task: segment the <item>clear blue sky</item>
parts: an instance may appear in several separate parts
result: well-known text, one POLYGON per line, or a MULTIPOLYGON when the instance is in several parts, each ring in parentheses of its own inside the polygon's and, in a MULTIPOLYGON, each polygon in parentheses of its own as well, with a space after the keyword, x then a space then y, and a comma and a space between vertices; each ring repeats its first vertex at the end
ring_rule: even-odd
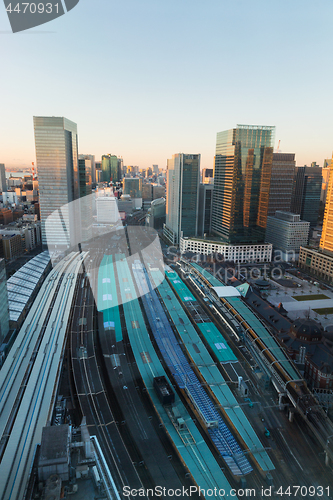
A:
POLYGON ((316 160, 321 166, 325 157, 331 157, 333 148, 332 99, 333 67, 332 63, 333 45, 332 30, 333 0, 251 0, 168 0, 123 0, 119 1, 81 0, 74 9, 60 18, 27 32, 12 34, 4 6, 0 4, 1 103, 0 108, 0 161, 8 166, 29 166, 35 158, 32 115, 65 116, 78 124, 79 152, 95 154, 97 158, 106 152, 123 156, 125 165, 135 164, 143 168, 155 163, 164 168, 167 159, 176 152, 202 153, 202 167, 213 167, 216 133, 240 124, 276 125, 276 143, 281 140, 280 151, 295 152, 298 166, 316 160))

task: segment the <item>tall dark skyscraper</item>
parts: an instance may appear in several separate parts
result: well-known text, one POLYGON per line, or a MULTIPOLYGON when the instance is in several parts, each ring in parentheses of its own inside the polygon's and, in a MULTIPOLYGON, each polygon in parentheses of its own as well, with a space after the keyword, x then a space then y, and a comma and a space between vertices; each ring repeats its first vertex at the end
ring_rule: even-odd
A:
POLYGON ((269 197, 268 212, 268 216, 275 216, 275 212, 278 211, 290 212, 292 195, 293 183, 295 168, 295 153, 273 153, 272 171, 271 176, 269 197))
POLYGON ((35 144, 39 183, 40 210, 42 229, 42 240, 43 244, 55 249, 65 249, 71 247, 81 239, 80 231, 81 223, 78 219, 80 215, 72 204, 70 210, 68 204, 79 198, 78 144, 77 139, 77 124, 63 117, 34 117, 35 144), (47 222, 48 217, 53 213, 53 217, 47 222))
POLYGON ((322 183, 322 168, 317 165, 313 162, 311 166, 295 167, 295 174, 293 184, 293 188, 291 208, 291 213, 300 214, 302 220, 310 222, 310 227, 314 227, 317 223, 319 212, 322 183))
POLYGON ((249 243, 262 242, 264 238, 269 202, 269 196, 273 157, 273 147, 275 127, 269 126, 259 126, 239 125, 235 128, 217 134, 217 138, 214 175, 214 189, 212 211, 212 233, 227 243, 249 243))
POLYGON ((186 236, 196 236, 198 229, 199 181, 200 183, 200 154, 185 154, 182 153, 173 155, 172 159, 168 160, 167 167, 167 190, 166 213, 166 222, 164 226, 164 235, 174 244, 179 244, 179 239, 181 235, 186 236))
POLYGON ((198 236, 203 238, 205 234, 211 234, 211 220, 212 210, 213 188, 213 184, 205 184, 201 183, 199 187, 199 197, 198 220, 198 236))

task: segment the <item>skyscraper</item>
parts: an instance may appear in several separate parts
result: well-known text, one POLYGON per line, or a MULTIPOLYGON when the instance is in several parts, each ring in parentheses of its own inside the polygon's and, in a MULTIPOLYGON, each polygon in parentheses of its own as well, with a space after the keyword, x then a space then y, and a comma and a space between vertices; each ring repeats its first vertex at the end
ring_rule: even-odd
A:
POLYGON ((273 146, 275 127, 269 126, 260 126, 239 125, 233 129, 217 133, 217 137, 214 176, 214 187, 212 211, 212 233, 220 238, 226 243, 252 243, 263 241, 264 237, 269 203, 269 195, 273 155, 273 146))
POLYGON ((82 159, 91 161, 91 175, 92 183, 96 183, 96 166, 95 157, 94 155, 86 154, 79 154, 78 157, 79 160, 82 159))
POLYGON ((310 167, 306 166, 295 168, 295 173, 293 185, 293 190, 291 208, 291 213, 300 214, 302 220, 310 222, 311 227, 315 226, 317 223, 319 212, 322 183, 322 168, 317 165, 313 162, 310 167))
POLYGON ((184 237, 197 235, 198 227, 199 181, 200 183, 200 154, 186 154, 180 153, 174 155, 167 163, 167 190, 166 213, 166 222, 164 226, 164 234, 172 244, 178 244, 181 233, 184 237))
POLYGON ((1 163, 0 166, 0 191, 2 192, 6 192, 7 190, 6 180, 5 169, 5 165, 1 163))
POLYGON ((268 216, 275 216, 275 212, 278 211, 290 212, 295 165, 295 153, 273 153, 272 171, 271 175, 268 210, 268 216))
POLYGON ((199 186, 199 196, 198 219, 198 236, 203 238, 206 233, 206 235, 211 233, 211 220, 212 210, 213 188, 213 184, 209 184, 201 183, 199 186))
POLYGON ((82 241, 88 241, 92 236, 92 199, 90 195, 92 194, 92 163, 90 159, 79 158, 78 162, 79 172, 79 188, 81 216, 82 237, 82 241))
POLYGON ((80 240, 79 232, 81 223, 77 219, 78 215, 76 210, 68 208, 68 204, 79 198, 79 178, 78 163, 77 124, 63 117, 34 117, 34 124, 36 155, 39 181, 40 209, 42 228, 42 243, 56 249, 65 249, 70 247, 80 240), (53 215, 52 223, 46 219, 56 210, 57 216, 53 215))
POLYGON ((326 200, 324 217, 322 231, 322 236, 320 242, 320 249, 326 251, 333 253, 333 161, 330 166, 330 173, 328 183, 326 200))
POLYGON ((117 156, 109 154, 107 155, 103 155, 102 158, 102 162, 103 182, 116 182, 120 181, 118 174, 118 160, 117 156))

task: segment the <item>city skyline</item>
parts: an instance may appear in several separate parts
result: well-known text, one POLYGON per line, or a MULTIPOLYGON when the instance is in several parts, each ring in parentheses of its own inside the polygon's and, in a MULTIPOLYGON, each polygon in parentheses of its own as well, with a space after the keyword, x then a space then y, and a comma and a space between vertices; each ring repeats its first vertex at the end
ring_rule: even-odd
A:
POLYGON ((102 9, 92 10, 89 2, 80 2, 73 11, 38 29, 13 35, 9 33, 9 22, 4 8, 0 10, 0 42, 3 46, 3 64, 5 77, 2 81, 3 97, 0 131, 3 144, 0 161, 8 168, 29 166, 35 160, 33 136, 31 132, 32 116, 65 116, 78 124, 79 152, 89 152, 99 158, 109 152, 122 157, 127 165, 135 164, 143 168, 155 164, 164 169, 168 157, 175 152, 197 151, 201 153, 202 167, 213 167, 216 133, 243 123, 276 126, 275 149, 280 139, 280 152, 296 153, 296 164, 301 166, 314 161, 322 166, 324 159, 331 157, 333 146, 333 127, 328 120, 332 100, 329 87, 322 82, 330 81, 332 69, 328 63, 331 53, 330 31, 324 29, 324 20, 333 14, 333 4, 325 0, 318 6, 298 1, 277 3, 212 1, 204 6, 199 1, 161 4, 147 0, 138 6, 133 0, 129 0, 119 5, 103 5, 102 9), (86 78, 76 77, 72 61, 79 70, 85 69, 90 76, 86 78), (100 29, 106 18, 113 20, 114 30, 100 29), (175 24, 183 27, 170 37, 170 30, 175 24), (82 26, 89 26, 90 37, 85 35, 82 26), (181 68, 174 77, 175 67, 181 68))

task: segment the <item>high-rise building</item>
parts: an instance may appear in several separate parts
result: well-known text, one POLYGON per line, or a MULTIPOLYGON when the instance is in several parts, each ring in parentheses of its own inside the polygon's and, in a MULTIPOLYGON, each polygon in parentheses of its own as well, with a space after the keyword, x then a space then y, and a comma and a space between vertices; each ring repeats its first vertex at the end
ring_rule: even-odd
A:
POLYGON ((79 233, 81 222, 77 220, 77 211, 69 208, 68 204, 79 198, 79 185, 77 127, 75 123, 63 117, 34 117, 34 124, 36 155, 39 181, 40 212, 42 227, 42 239, 43 245, 47 244, 55 249, 67 249, 79 241, 81 237, 79 233), (56 210, 58 215, 54 214, 47 224, 47 218, 56 210))
POLYGON ((92 183, 96 183, 96 166, 95 157, 94 155, 86 154, 79 154, 78 159, 90 160, 91 162, 91 175, 92 183))
POLYGON ((198 220, 198 236, 203 238, 206 233, 206 235, 211 233, 211 219, 212 211, 213 189, 213 184, 200 184, 199 189, 199 197, 198 220))
POLYGON ((324 217, 322 230, 322 234, 320 242, 320 249, 324 251, 331 252, 333 256, 333 161, 330 167, 330 173, 328 183, 326 200, 324 217))
POLYGON ((153 163, 152 167, 153 172, 157 177, 159 173, 159 169, 158 165, 154 164, 153 163))
POLYGON ((204 168, 202 171, 202 183, 207 184, 212 184, 214 179, 214 169, 212 168, 204 168))
POLYGON ((322 170, 322 181, 321 196, 320 201, 325 205, 327 197, 327 191, 329 179, 330 170, 331 160, 325 158, 324 163, 322 170))
POLYGON ((180 153, 174 155, 167 163, 167 190, 166 213, 166 222, 164 226, 164 234, 167 239, 174 244, 178 245, 180 236, 197 236, 198 226, 199 184, 200 180, 200 154, 186 154, 180 153))
POLYGON ((156 229, 162 229, 165 222, 166 214, 166 202, 165 198, 159 198, 152 201, 151 204, 149 215, 149 224, 148 222, 149 227, 156 229))
POLYGON ((291 204, 293 182, 295 170, 295 153, 273 153, 272 171, 271 176, 269 196, 268 216, 275 216, 276 211, 290 212, 291 204))
POLYGON ((92 190, 92 161, 89 159, 79 158, 78 162, 79 172, 79 186, 81 217, 82 237, 82 241, 88 241, 92 236, 92 196, 91 198, 92 190))
POLYGON ((6 179, 5 170, 5 165, 1 163, 0 164, 0 191, 3 192, 7 191, 6 179))
POLYGON ((5 263, 4 259, 0 259, 0 346, 9 331, 9 315, 8 300, 7 283, 6 276, 5 263))
POLYGON ((121 180, 118 176, 118 160, 117 156, 109 154, 107 155, 103 155, 102 158, 102 166, 103 178, 103 182, 117 182, 121 180))
POLYGON ((130 195, 132 199, 138 198, 142 198, 142 179, 137 177, 133 178, 124 178, 123 183, 123 194, 126 195, 130 195))
POLYGON ((118 183, 124 176, 124 171, 123 158, 117 158, 118 177, 118 183))
POLYGON ((322 183, 322 168, 312 162, 311 167, 306 166, 300 167, 295 167, 295 174, 294 178, 291 208, 291 213, 300 214, 302 220, 310 222, 311 227, 315 226, 317 223, 319 212, 322 183))
POLYGON ((273 146, 275 127, 269 126, 259 126, 237 125, 237 127, 217 134, 216 152, 214 174, 214 187, 212 213, 212 233, 227 243, 256 243, 264 240, 265 231, 269 202, 269 195, 273 155, 273 146))

